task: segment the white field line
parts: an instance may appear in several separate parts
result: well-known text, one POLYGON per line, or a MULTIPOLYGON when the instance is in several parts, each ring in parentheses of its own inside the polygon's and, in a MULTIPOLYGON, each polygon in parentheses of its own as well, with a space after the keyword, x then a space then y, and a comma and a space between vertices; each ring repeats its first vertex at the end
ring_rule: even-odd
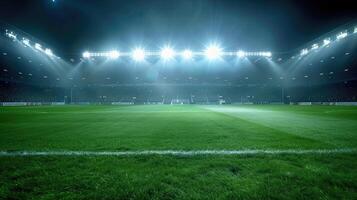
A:
POLYGON ((309 154, 313 155, 324 154, 336 154, 353 153, 357 153, 357 149, 351 148, 344 149, 316 149, 302 150, 297 149, 275 150, 260 150, 256 149, 236 150, 194 150, 190 151, 172 150, 154 150, 132 151, 0 151, 0 157, 5 157, 14 156, 18 157, 41 156, 134 156, 157 155, 187 156, 210 155, 280 155, 284 154, 293 155, 309 154))

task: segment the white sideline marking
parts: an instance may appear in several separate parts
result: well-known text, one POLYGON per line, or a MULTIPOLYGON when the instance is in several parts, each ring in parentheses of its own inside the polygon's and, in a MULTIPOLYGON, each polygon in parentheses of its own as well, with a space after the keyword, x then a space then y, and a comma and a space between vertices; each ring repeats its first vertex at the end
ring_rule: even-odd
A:
POLYGON ((319 149, 301 150, 297 149, 275 150, 260 150, 256 149, 236 150, 194 150, 190 151, 170 150, 154 150, 132 151, 0 151, 0 157, 13 156, 22 156, 26 157, 31 156, 128 156, 151 155, 163 155, 184 156, 207 155, 260 155, 268 155, 289 154, 293 155, 306 154, 334 154, 353 153, 357 153, 357 149, 350 148, 352 149, 319 149))

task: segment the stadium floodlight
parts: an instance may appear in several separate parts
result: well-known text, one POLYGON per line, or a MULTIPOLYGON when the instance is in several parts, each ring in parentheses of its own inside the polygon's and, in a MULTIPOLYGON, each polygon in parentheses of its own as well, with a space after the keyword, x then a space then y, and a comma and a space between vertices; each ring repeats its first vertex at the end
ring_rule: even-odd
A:
POLYGON ((83 58, 90 58, 90 53, 87 51, 85 51, 82 55, 83 58))
POLYGON ((49 56, 53 56, 52 50, 47 48, 46 48, 44 52, 46 53, 44 54, 47 54, 49 56))
POLYGON ((136 61, 142 61, 144 60, 146 55, 145 50, 140 48, 137 48, 133 50, 132 54, 132 58, 136 61))
POLYGON ((327 38, 323 40, 323 45, 326 46, 330 44, 331 43, 331 39, 329 38, 327 38))
POLYGON ((271 57, 272 55, 272 53, 270 52, 262 52, 262 56, 267 57, 271 57))
POLYGON ((188 59, 187 60, 192 58, 193 56, 193 54, 191 50, 187 49, 182 52, 182 56, 184 59, 188 59))
POLYGON ((248 56, 257 57, 271 57, 272 55, 273 54, 269 51, 265 52, 246 52, 241 50, 237 52, 236 55, 241 58, 244 57, 250 57, 248 56))
POLYGON ((204 53, 206 57, 210 60, 218 59, 222 54, 222 49, 217 45, 214 44, 209 46, 205 49, 204 53))
POLYGON ((5 33, 7 37, 12 38, 10 39, 16 40, 17 38, 17 36, 14 32, 10 31, 10 33, 7 29, 6 32, 7 33, 5 33))
POLYGON ((245 56, 245 52, 241 50, 240 49, 237 53, 237 55, 240 59, 241 58, 245 56))
POLYGON ((307 54, 308 54, 308 49, 304 48, 306 49, 302 49, 300 53, 301 56, 303 56, 307 54))
POLYGON ((341 32, 337 34, 336 39, 339 40, 344 38, 348 36, 348 35, 347 31, 343 31, 345 32, 341 32))
POLYGON ((22 41, 23 44, 27 46, 30 46, 30 42, 29 39, 23 38, 22 41))
POLYGON ((314 43, 311 47, 311 50, 315 50, 319 48, 319 45, 315 43, 315 45, 314 43))
POLYGON ((117 59, 120 55, 120 53, 118 51, 114 50, 109 52, 108 51, 107 57, 111 58, 112 59, 117 59))
POLYGON ((175 52, 172 48, 168 47, 164 47, 161 51, 160 54, 161 58, 165 59, 163 60, 168 60, 173 58, 175 56, 175 52))
POLYGON ((40 44, 36 43, 35 45, 35 49, 42 51, 42 46, 40 44))

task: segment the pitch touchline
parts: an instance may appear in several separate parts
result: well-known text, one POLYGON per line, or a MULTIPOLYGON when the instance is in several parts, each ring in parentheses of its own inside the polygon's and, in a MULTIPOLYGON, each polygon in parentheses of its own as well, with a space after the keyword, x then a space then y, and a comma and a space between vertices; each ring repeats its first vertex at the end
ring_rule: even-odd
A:
POLYGON ((357 153, 357 149, 350 148, 352 149, 320 149, 300 150, 296 149, 278 150, 222 150, 194 150, 190 151, 170 150, 154 150, 132 151, 0 151, 0 157, 11 156, 127 156, 150 155, 171 155, 184 156, 207 155, 247 155, 270 154, 274 155, 279 154, 330 154, 353 153, 357 153))

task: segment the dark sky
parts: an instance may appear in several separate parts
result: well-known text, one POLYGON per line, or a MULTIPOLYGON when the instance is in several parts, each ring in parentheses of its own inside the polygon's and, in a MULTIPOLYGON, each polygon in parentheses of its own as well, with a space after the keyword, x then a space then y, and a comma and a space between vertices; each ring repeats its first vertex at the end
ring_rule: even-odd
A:
POLYGON ((339 26, 357 19, 357 7, 354 0, 264 0, 257 1, 251 0, 244 1, 234 0, 199 0, 195 1, 181 0, 129 0, 125 1, 117 0, 57 0, 53 2, 49 0, 0 0, 0 20, 4 23, 11 24, 33 36, 40 39, 61 54, 80 54, 84 50, 106 50, 114 48, 123 51, 127 51, 136 46, 143 46, 147 49, 156 49, 168 43, 179 49, 188 47, 199 50, 210 42, 218 41, 225 48, 229 50, 243 49, 256 51, 260 50, 283 51, 291 50, 304 44, 339 26))

